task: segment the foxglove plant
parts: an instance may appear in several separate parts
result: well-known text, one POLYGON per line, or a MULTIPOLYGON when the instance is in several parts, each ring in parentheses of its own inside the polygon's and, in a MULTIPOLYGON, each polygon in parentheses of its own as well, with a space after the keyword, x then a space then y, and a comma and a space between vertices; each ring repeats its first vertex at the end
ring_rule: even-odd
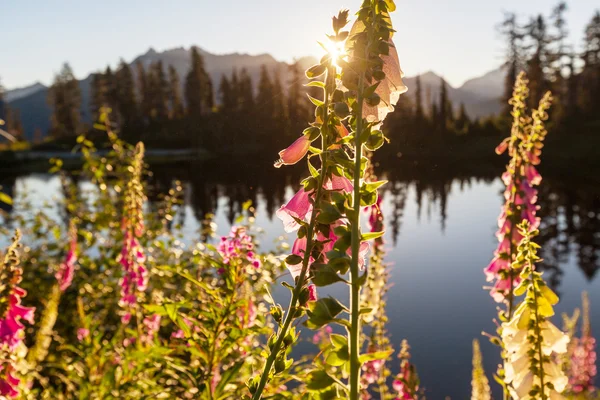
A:
POLYGON ((597 368, 596 363, 597 359, 596 348, 596 341, 591 332, 589 310, 589 298, 585 291, 582 295, 582 322, 581 337, 577 338, 573 338, 571 355, 568 372, 569 380, 569 392, 577 395, 586 394, 588 395, 595 392, 594 379, 597 373, 597 368))
MULTIPOLYGON (((513 121, 510 137, 504 139, 496 149, 497 154, 503 154, 506 150, 511 158, 501 178, 506 187, 504 194, 505 203, 499 216, 497 236, 499 244, 490 263, 484 270, 488 282, 493 282, 490 294, 495 301, 506 306, 506 310, 499 310, 498 318, 502 322, 510 320, 514 313, 514 299, 513 288, 520 283, 519 271, 513 268, 517 253, 517 247, 523 237, 517 227, 523 221, 527 221, 533 230, 539 228, 540 220, 536 215, 538 209, 537 203, 537 191, 534 187, 540 184, 541 176, 535 167, 539 164, 544 139, 547 133, 544 123, 548 118, 547 112, 551 104, 552 98, 550 92, 546 93, 540 102, 538 109, 534 110, 531 117, 527 113, 526 105, 529 94, 528 83, 525 73, 521 72, 518 76, 514 87, 513 96, 509 102, 513 107, 512 111, 513 121)), ((492 342, 502 347, 504 342, 498 336, 490 338, 492 342)), ((501 368, 498 372, 498 382, 504 382, 505 372, 501 368)), ((504 399, 509 397, 508 387, 504 386, 504 399)), ((497 331, 498 335, 503 335, 503 329, 501 325, 497 331)), ((503 350, 502 356, 506 362, 507 352, 503 350)))
POLYGON ((17 398, 20 394, 19 386, 22 380, 18 377, 17 365, 21 360, 20 346, 24 346, 25 327, 22 322, 23 319, 33 325, 35 308, 31 307, 24 307, 21 303, 27 292, 19 286, 22 279, 22 271, 20 265, 19 242, 21 233, 17 230, 4 256, 0 268, 0 397, 17 398))
POLYGON ((122 317, 123 324, 128 324, 131 318, 131 314, 137 303, 139 294, 144 292, 147 286, 148 272, 146 267, 144 250, 139 241, 144 233, 143 206, 145 198, 141 177, 143 165, 144 147, 141 142, 136 145, 132 162, 129 170, 130 174, 126 189, 124 203, 122 227, 123 233, 123 245, 117 261, 123 268, 123 273, 120 284, 121 288, 121 297, 118 303, 126 310, 122 317))
POLYGON ((523 220, 527 220, 535 230, 539 227, 540 219, 536 216, 537 208, 537 191, 534 187, 540 184, 541 177, 536 168, 540 161, 541 148, 547 132, 544 127, 544 121, 548 118, 547 111, 551 103, 551 96, 548 92, 541 101, 538 109, 533 111, 533 117, 529 117, 526 113, 526 102, 529 94, 528 81, 524 73, 520 73, 515 84, 515 88, 510 103, 513 107, 512 114, 514 119, 510 137, 506 139, 496 148, 496 153, 501 154, 507 150, 511 158, 506 170, 502 176, 502 180, 506 187, 504 194, 505 202, 498 220, 499 229, 497 233, 499 245, 495 253, 494 258, 485 270, 487 280, 494 283, 490 293, 496 302, 507 304, 507 310, 504 316, 510 318, 513 312, 512 290, 519 282, 518 274, 510 267, 516 255, 516 249, 521 237, 516 227, 523 220))
POLYGON ((386 182, 365 182, 362 177, 369 160, 363 155, 363 148, 374 151, 384 143, 383 133, 377 129, 394 106, 400 94, 407 90, 403 83, 396 49, 391 39, 393 32, 389 12, 395 9, 394 0, 364 0, 351 31, 343 30, 348 22, 348 11, 343 11, 333 18, 333 35, 329 35, 332 51, 325 55, 319 63, 306 71, 307 77, 313 79, 308 85, 323 89, 323 99, 309 98, 316 107, 315 120, 289 148, 281 152, 275 167, 297 163, 308 154, 309 177, 303 181, 303 188, 278 213, 288 232, 298 230, 297 239, 286 261, 295 280, 289 308, 283 319, 281 307, 277 306, 271 310, 280 329, 268 341, 268 354, 262 374, 248 381, 253 400, 261 399, 267 383, 272 376, 283 372, 293 363, 285 356, 297 337, 292 321, 307 313, 306 326, 316 329, 331 323, 342 324, 348 331, 347 343, 330 345, 331 361, 349 373, 347 385, 322 370, 315 370, 309 379, 325 380, 325 388, 335 386, 334 391, 346 392, 349 399, 358 400, 360 392, 360 370, 363 362, 385 358, 387 354, 373 353, 360 357, 361 340, 360 291, 367 277, 359 273, 364 266, 368 245, 367 241, 381 236, 383 232, 360 233, 360 210, 375 203, 377 199, 377 189, 386 182), (334 298, 323 298, 309 303, 310 292, 308 287, 310 279, 317 287, 345 281, 350 287, 350 306, 347 308, 334 298), (310 158, 320 157, 320 170, 314 167, 310 158), (343 310, 349 314, 347 322, 337 317, 343 310), (320 149, 310 144, 321 137, 320 149), (346 51, 345 55, 338 52, 343 45, 346 51), (349 272, 349 280, 339 276, 349 272))
POLYGON ((482 356, 479 341, 475 338, 473 341, 473 358, 472 363, 473 367, 472 374, 472 389, 471 400, 491 400, 491 390, 487 376, 483 367, 482 356))
POLYGON ((420 381, 415 366, 410 361, 411 356, 410 353, 410 347, 407 341, 403 339, 400 351, 398 355, 401 361, 400 367, 400 371, 395 378, 393 382, 393 388, 396 393, 396 396, 394 400, 417 400, 419 391, 420 381))
POLYGON ((543 400, 564 398, 560 395, 565 389, 569 380, 561 369, 557 356, 566 353, 569 337, 558 329, 549 319, 554 313, 553 307, 558 301, 558 297, 545 283, 540 272, 536 271, 535 263, 540 260, 537 254, 538 246, 532 240, 538 233, 526 219, 516 227, 523 238, 517 248, 518 253, 512 265, 513 270, 520 272, 520 282, 513 292, 515 296, 525 295, 524 299, 516 309, 511 319, 502 324, 502 340, 506 353, 504 364, 505 375, 504 380, 513 399, 518 400, 538 399, 543 400))

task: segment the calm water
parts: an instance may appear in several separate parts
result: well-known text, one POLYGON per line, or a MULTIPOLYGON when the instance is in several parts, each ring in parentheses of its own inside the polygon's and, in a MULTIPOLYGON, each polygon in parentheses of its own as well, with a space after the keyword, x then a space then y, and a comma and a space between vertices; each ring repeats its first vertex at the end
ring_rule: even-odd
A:
MULTIPOLYGON (((430 171, 429 177, 379 173, 391 180, 383 194, 383 208, 387 229, 386 235, 387 259, 391 266, 391 288, 388 301, 389 331, 396 348, 404 337, 408 339, 428 400, 470 398, 471 364, 471 342, 473 338, 481 338, 481 331, 494 331, 492 319, 496 314, 495 305, 482 286, 486 284, 482 270, 487 265, 497 244, 495 237, 496 221, 502 201, 502 185, 493 172, 485 176, 454 176, 447 171, 430 171)), ((600 282, 594 278, 597 270, 600 245, 600 192, 593 184, 548 178, 542 184, 540 199, 544 221, 539 242, 544 245, 546 276, 562 297, 556 313, 569 312, 580 305, 580 292, 586 289, 590 294, 592 313, 592 329, 600 333, 600 282)), ((245 200, 252 199, 257 206, 257 225, 266 230, 261 239, 263 249, 273 248, 275 240, 284 233, 280 222, 274 216, 274 211, 293 194, 300 177, 295 170, 275 171, 266 163, 264 168, 220 167, 201 165, 154 169, 153 182, 158 191, 166 189, 174 178, 182 179, 187 190, 185 208, 181 214, 186 234, 191 238, 196 238, 200 221, 205 212, 215 212, 219 234, 225 234, 231 225, 231 221, 245 200)), ((45 173, 2 179, 1 184, 14 195, 28 190, 37 205, 54 203, 62 196, 60 180, 45 173)), ((489 380, 499 361, 497 349, 482 337, 485 367, 489 380)), ((345 288, 332 288, 332 292, 346 298, 345 288)), ((297 351, 308 351, 313 348, 308 344, 301 344, 297 351)), ((393 359, 393 371, 397 371, 397 362, 393 359)), ((559 317, 554 320, 560 326, 561 322, 559 317)))

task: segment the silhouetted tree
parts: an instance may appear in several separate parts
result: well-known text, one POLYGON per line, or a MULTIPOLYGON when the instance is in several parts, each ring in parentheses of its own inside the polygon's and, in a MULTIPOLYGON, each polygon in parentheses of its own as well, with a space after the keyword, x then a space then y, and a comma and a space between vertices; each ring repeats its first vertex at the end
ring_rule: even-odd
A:
POLYGON ((191 64, 190 69, 186 77, 185 86, 185 95, 187 106, 187 111, 188 115, 199 116, 204 114, 210 111, 214 104, 212 90, 212 84, 204 66, 204 61, 197 47, 193 47, 191 51, 191 64))
POLYGON ((523 66, 523 46, 522 42, 524 37, 522 30, 518 25, 515 13, 506 13, 502 22, 500 31, 505 38, 506 44, 506 53, 504 65, 506 72, 503 97, 502 98, 504 106, 502 113, 503 118, 510 120, 510 114, 512 106, 508 104, 508 100, 512 97, 514 85, 518 74, 521 70, 523 66))
POLYGON ((81 95, 78 81, 74 76, 72 69, 66 62, 62 68, 59 74, 55 76, 55 80, 48 93, 48 100, 53 110, 51 121, 51 134, 55 137, 75 136, 79 134, 81 130, 81 95))
POLYGON ((138 105, 135 90, 135 83, 131 67, 122 59, 115 74, 115 83, 117 96, 116 100, 116 104, 118 119, 122 129, 129 127, 135 123, 138 118, 138 105))
POLYGON ((530 108, 536 107, 545 92, 550 89, 550 86, 547 73, 548 73, 551 59, 548 47, 550 40, 548 35, 546 22, 542 15, 538 15, 537 17, 532 19, 526 27, 527 36, 531 42, 529 48, 534 49, 527 62, 527 73, 529 81, 530 96, 529 97, 529 104, 530 108))
POLYGON ((159 121, 163 121, 167 119, 169 114, 168 102, 169 100, 169 83, 166 77, 162 62, 163 61, 158 61, 150 66, 150 70, 147 77, 148 81, 151 110, 151 119, 159 121))
POLYGON ((169 65, 169 94, 170 116, 171 119, 182 119, 185 113, 181 92, 181 85, 180 81, 179 76, 175 68, 171 65, 169 65))
POLYGON ((150 120, 152 112, 152 107, 150 91, 148 79, 148 75, 141 61, 136 62, 137 81, 137 85, 139 97, 140 111, 141 121, 146 122, 150 120))

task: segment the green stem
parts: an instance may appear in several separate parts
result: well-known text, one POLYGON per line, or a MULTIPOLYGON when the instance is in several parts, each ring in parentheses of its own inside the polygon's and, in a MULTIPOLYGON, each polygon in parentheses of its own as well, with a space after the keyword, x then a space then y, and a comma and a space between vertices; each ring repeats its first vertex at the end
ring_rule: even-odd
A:
MULTIPOLYGON (((307 230, 307 242, 302 264, 302 269, 292 292, 292 296, 284 322, 279 331, 277 339, 267 359, 257 388, 252 398, 254 400, 260 400, 270 374, 273 365, 279 353, 284 339, 297 311, 296 307, 307 275, 310 257, 314 241, 313 239, 317 214, 316 209, 311 215, 310 221, 307 230)), ((321 196, 323 187, 327 173, 327 134, 328 111, 330 91, 330 87, 327 83, 324 98, 324 107, 323 128, 321 136, 322 143, 321 164, 322 166, 314 199, 314 205, 316 206, 321 196)), ((331 81, 331 75, 329 69, 326 78, 326 82, 331 81)))
POLYGON ((363 96, 364 74, 359 77, 357 101, 357 109, 355 137, 354 189, 354 201, 351 221, 351 246, 352 258, 350 270, 351 277, 350 294, 350 334, 349 338, 350 358, 350 400, 358 400, 360 391, 360 369, 359 354, 360 348, 359 343, 361 330, 360 325, 359 305, 360 299, 359 266, 359 256, 361 235, 360 226, 360 196, 361 172, 362 144, 360 138, 363 128, 362 108, 364 100, 363 96))

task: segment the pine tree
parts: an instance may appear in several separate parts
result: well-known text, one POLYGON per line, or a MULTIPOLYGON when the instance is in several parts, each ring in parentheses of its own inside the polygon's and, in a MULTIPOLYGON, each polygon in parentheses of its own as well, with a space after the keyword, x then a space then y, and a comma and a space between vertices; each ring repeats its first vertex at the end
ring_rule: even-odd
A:
POLYGON ((185 86, 185 95, 188 115, 199 116, 209 112, 213 105, 212 83, 205 69, 203 57, 201 56, 197 47, 193 47, 191 51, 191 64, 190 69, 186 77, 185 86))
POLYGON ((103 73, 94 73, 91 78, 90 91, 90 109, 93 121, 97 121, 99 114, 101 108, 107 105, 107 87, 105 83, 105 77, 103 73))
POLYGON ((466 112, 466 109, 464 103, 461 103, 458 115, 454 123, 454 126, 458 134, 464 134, 468 133, 470 124, 470 121, 468 116, 466 112))
POLYGON ((55 76, 55 80, 48 93, 48 99, 53 111, 51 119, 52 125, 51 131, 54 137, 77 136, 81 130, 81 95, 78 81, 74 76, 72 69, 66 62, 62 68, 61 72, 55 76))
POLYGON ((440 95, 439 99, 438 112, 438 120, 437 125, 440 131, 442 138, 445 137, 448 131, 448 123, 451 118, 452 110, 450 102, 448 98, 447 89, 447 85, 444 79, 441 77, 440 95))
POLYGON ((239 82, 238 92, 240 109, 243 113, 250 114, 254 111, 254 97, 252 81, 250 76, 245 68, 243 68, 240 73, 239 82))
POLYGON ((146 122, 150 120, 152 112, 151 96, 149 92, 148 75, 141 61, 136 62, 137 80, 137 88, 140 100, 140 115, 143 122, 146 122))
POLYGON ((117 85, 114 74, 109 65, 104 74, 104 84, 106 88, 105 91, 105 105, 112 109, 112 110, 116 110, 118 97, 117 90, 117 85))
POLYGON ((273 92, 272 107, 274 122, 274 127, 277 134, 280 137, 286 142, 285 138, 286 134, 285 130, 286 120, 286 109, 285 102, 286 100, 281 81, 280 72, 278 68, 275 71, 273 79, 273 92))
POLYGON ((309 112, 309 108, 306 106, 305 93, 302 87, 304 80, 303 74, 298 63, 297 62, 289 66, 290 76, 291 74, 289 85, 287 103, 288 117, 292 136, 298 136, 306 123, 306 117, 309 112))
POLYGON ((271 122, 272 116, 272 104, 274 96, 273 85, 269 76, 268 71, 265 65, 261 65, 260 76, 258 86, 258 91, 256 100, 259 113, 259 117, 265 121, 271 122))
POLYGON ((581 77, 578 104, 585 114, 593 117, 598 118, 597 114, 600 107, 600 12, 596 12, 592 19, 586 27, 584 39, 584 50, 582 57, 584 64, 583 68, 581 72, 581 77))
POLYGON ((168 105, 169 93, 169 83, 166 77, 163 66, 162 61, 158 61, 150 66, 150 70, 147 76, 149 90, 151 109, 151 120, 162 121, 167 120, 169 113, 168 105))
POLYGON ((235 111, 237 105, 236 103, 236 99, 233 94, 232 86, 227 76, 223 74, 220 82, 219 89, 220 103, 222 112, 226 113, 230 113, 235 111))
POLYGON ((179 76, 176 69, 171 65, 169 65, 169 94, 170 116, 171 119, 180 119, 184 117, 185 112, 181 95, 181 85, 179 76))
POLYGON ((0 120, 5 120, 6 116, 5 118, 6 109, 5 111, 6 105, 4 101, 4 88, 0 79, 0 120))
POLYGON ((119 117, 119 121, 122 125, 122 130, 135 123, 138 118, 138 105, 135 92, 136 90, 133 74, 130 66, 122 59, 115 74, 116 98, 116 113, 119 117))
POLYGON ((538 14, 538 17, 532 19, 526 28, 527 34, 531 42, 530 47, 534 49, 532 54, 527 62, 527 75, 529 79, 530 94, 529 99, 529 106, 531 109, 536 108, 544 93, 550 89, 550 84, 548 78, 549 65, 551 60, 548 47, 550 40, 547 31, 547 26, 543 16, 538 14))
POLYGON ((510 114, 513 107, 507 103, 512 96, 514 86, 518 74, 521 70, 523 66, 523 43, 524 35, 517 22, 515 13, 506 13, 502 22, 500 32, 505 38, 507 46, 504 66, 507 70, 506 73, 503 97, 502 98, 504 106, 502 113, 503 117, 508 120, 512 118, 510 114))
POLYGON ((417 75, 416 79, 415 100, 415 118, 417 129, 421 128, 423 126, 424 118, 423 102, 422 93, 422 87, 421 82, 420 75, 417 75))
POLYGON ((6 116, 4 129, 9 133, 15 137, 18 141, 22 141, 25 139, 24 134, 24 130, 21 119, 19 110, 10 108, 7 106, 5 109, 5 116, 6 116))
POLYGON ((230 82, 232 103, 234 105, 232 109, 232 110, 237 111, 239 111, 240 107, 240 99, 239 101, 240 95, 239 96, 240 90, 240 83, 237 71, 234 67, 232 74, 230 82))

